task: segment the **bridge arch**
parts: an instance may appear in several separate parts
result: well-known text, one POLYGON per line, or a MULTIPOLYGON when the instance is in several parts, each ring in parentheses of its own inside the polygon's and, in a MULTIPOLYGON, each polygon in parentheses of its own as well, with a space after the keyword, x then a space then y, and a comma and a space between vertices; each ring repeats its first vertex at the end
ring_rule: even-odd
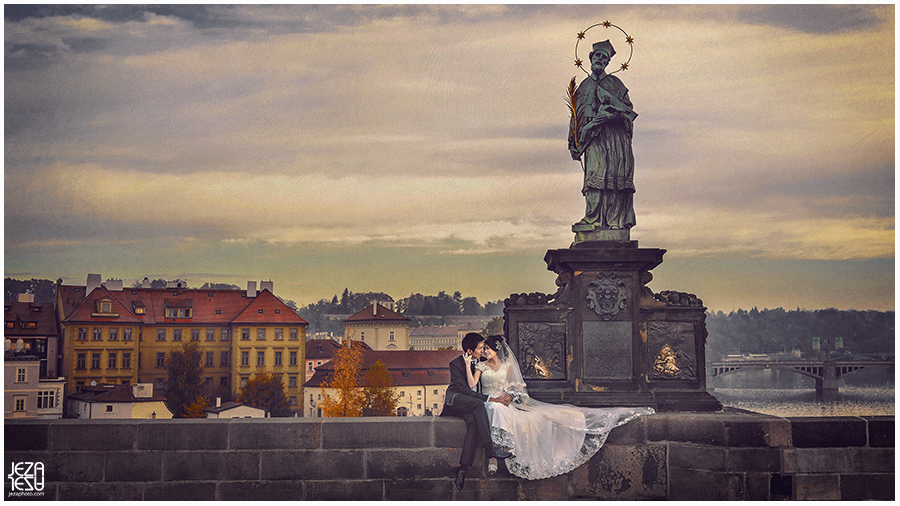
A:
POLYGON ((713 365, 713 377, 721 377, 745 370, 770 370, 774 369, 796 373, 805 376, 818 380, 824 379, 824 372, 821 367, 813 366, 783 366, 771 364, 745 364, 730 366, 723 366, 713 365))

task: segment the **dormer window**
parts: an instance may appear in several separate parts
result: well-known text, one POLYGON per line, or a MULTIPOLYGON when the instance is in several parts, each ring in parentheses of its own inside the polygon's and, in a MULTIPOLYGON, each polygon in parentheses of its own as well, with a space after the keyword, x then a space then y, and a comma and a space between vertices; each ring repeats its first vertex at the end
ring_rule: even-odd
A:
POLYGON ((96 312, 92 314, 92 316, 99 317, 116 317, 120 316, 116 313, 113 313, 113 301, 108 298, 105 298, 97 300, 96 305, 96 312))
POLYGON ((191 318, 191 308, 166 308, 166 318, 191 318))
POLYGON ((174 319, 177 318, 192 318, 192 299, 165 299, 165 317, 174 319))

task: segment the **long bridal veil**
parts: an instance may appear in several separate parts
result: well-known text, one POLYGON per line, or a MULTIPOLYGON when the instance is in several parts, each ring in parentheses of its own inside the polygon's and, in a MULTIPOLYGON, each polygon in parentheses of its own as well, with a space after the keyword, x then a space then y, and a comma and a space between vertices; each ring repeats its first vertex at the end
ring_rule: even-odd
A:
POLYGON ((601 446, 610 431, 617 426, 622 425, 640 416, 654 414, 654 409, 647 407, 594 408, 580 407, 568 404, 553 404, 542 402, 532 398, 528 395, 526 384, 513 352, 504 339, 498 343, 498 359, 508 365, 507 384, 503 390, 514 398, 510 405, 520 410, 537 413, 558 425, 579 431, 583 431, 586 435, 601 436, 601 446))

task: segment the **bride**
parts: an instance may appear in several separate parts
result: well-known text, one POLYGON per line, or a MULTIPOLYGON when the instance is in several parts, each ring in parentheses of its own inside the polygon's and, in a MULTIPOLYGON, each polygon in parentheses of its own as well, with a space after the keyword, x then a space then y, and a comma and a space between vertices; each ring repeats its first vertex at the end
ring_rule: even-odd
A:
MULTIPOLYGON (((466 367, 469 386, 473 388, 481 381, 483 393, 492 398, 508 392, 514 399, 508 406, 494 402, 485 403, 491 423, 492 440, 514 455, 506 459, 506 466, 513 475, 530 480, 543 479, 567 473, 587 462, 602 446, 611 430, 640 416, 654 413, 653 408, 585 408, 564 404, 548 404, 528 397, 525 383, 511 349, 500 335, 486 338, 482 361, 475 364, 475 373, 466 367)), ((490 474, 496 473, 496 460, 490 459, 488 469, 490 474)))

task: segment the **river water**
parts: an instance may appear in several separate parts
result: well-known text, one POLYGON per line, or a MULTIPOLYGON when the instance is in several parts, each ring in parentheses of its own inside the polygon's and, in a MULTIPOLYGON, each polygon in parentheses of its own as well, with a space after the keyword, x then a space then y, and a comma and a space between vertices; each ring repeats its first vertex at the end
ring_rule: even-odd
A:
POLYGON ((710 389, 710 393, 716 397, 723 405, 771 415, 785 417, 886 416, 895 416, 893 384, 883 386, 871 385, 849 386, 841 384, 839 388, 839 401, 816 401, 815 388, 720 388, 710 389))

